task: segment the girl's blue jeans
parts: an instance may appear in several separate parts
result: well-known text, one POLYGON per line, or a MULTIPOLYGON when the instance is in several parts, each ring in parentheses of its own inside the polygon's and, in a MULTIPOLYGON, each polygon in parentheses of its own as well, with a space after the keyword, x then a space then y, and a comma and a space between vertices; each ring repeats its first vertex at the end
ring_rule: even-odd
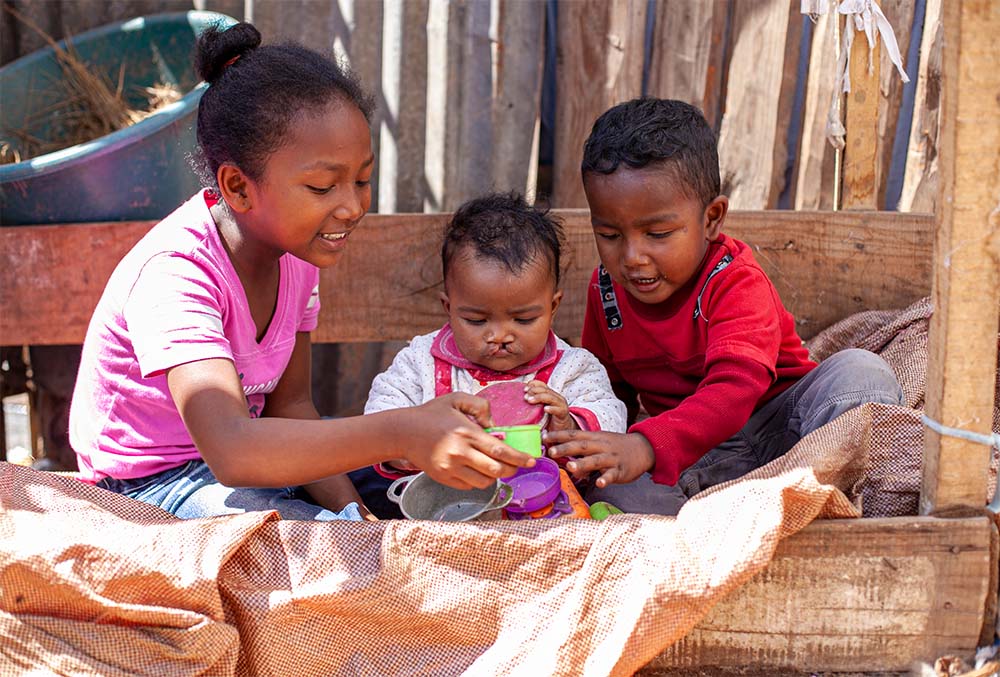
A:
POLYGON ((194 460, 175 468, 147 477, 124 480, 106 478, 96 484, 101 487, 159 507, 181 518, 196 518, 256 511, 278 511, 283 519, 328 521, 341 519, 361 520, 357 504, 352 502, 339 512, 333 512, 311 502, 303 489, 297 487, 276 489, 233 488, 220 484, 204 461, 194 460))

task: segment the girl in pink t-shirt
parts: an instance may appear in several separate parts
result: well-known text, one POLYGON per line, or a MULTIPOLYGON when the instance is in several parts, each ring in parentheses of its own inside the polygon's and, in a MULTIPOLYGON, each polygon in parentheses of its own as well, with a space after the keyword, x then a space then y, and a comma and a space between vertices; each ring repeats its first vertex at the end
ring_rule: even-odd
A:
POLYGON ((353 76, 325 57, 297 45, 264 46, 255 27, 242 22, 226 30, 206 30, 197 43, 196 70, 210 84, 199 104, 197 133, 204 167, 214 186, 199 193, 152 229, 119 264, 109 281, 88 329, 70 415, 71 440, 84 478, 101 486, 160 506, 183 518, 274 508, 287 518, 310 519, 358 518, 367 513, 345 471, 392 459, 404 458, 439 481, 458 488, 482 487, 534 461, 483 432, 490 423, 488 404, 480 398, 455 393, 420 406, 361 417, 321 420, 310 395, 310 335, 319 313, 318 270, 336 263, 370 204, 370 178, 373 168, 369 121, 372 105, 353 76))

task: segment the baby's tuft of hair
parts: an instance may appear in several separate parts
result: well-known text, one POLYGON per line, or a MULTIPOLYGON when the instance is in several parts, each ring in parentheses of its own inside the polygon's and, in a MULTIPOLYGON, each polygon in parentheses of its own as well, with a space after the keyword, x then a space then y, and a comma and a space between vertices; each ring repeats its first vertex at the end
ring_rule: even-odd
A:
POLYGON ((253 180, 260 180, 269 156, 283 144, 295 116, 324 113, 333 105, 355 106, 370 123, 374 102, 347 66, 332 58, 296 44, 262 45, 260 33, 249 23, 238 23, 224 30, 218 27, 208 29, 199 36, 196 48, 195 65, 197 74, 210 84, 198 104, 197 133, 200 152, 197 160, 206 185, 215 185, 218 168, 225 163, 234 164, 253 180))
POLYGON ((686 192, 706 205, 721 194, 721 185, 716 137, 699 109, 682 101, 644 97, 619 104, 606 111, 595 122, 584 147, 581 171, 584 176, 589 173, 612 174, 623 164, 632 169, 640 169, 651 165, 667 167, 684 185, 686 192))
POLYGON ((442 251, 442 267, 445 281, 452 261, 458 252, 468 247, 477 258, 500 262, 513 273, 519 273, 538 256, 543 256, 550 265, 557 287, 560 279, 560 253, 564 237, 561 223, 546 211, 541 211, 528 204, 520 194, 512 192, 490 194, 467 201, 458 208, 446 227, 442 251))
POLYGON ((252 25, 243 21, 227 29, 220 24, 208 28, 201 35, 196 46, 195 59, 195 71, 199 78, 210 84, 216 83, 232 60, 261 45, 261 33, 252 25))

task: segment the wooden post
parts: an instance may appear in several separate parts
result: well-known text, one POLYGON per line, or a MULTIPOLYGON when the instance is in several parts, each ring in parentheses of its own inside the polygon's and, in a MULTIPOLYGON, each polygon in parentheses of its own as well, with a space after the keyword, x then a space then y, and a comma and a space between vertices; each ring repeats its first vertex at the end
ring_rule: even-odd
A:
MULTIPOLYGON (((950 0, 943 3, 944 50, 943 55, 942 131, 939 148, 942 192, 939 211, 940 223, 935 245, 933 299, 936 309, 930 326, 926 405, 927 417, 944 425, 985 435, 991 432, 997 361, 998 308, 1000 304, 1000 92, 1000 4, 992 0, 950 0)), ((923 475, 920 508, 922 514, 940 513, 958 507, 980 508, 986 503, 987 475, 991 454, 988 445, 940 434, 928 428, 925 432, 923 475)))
POLYGON ((557 96, 552 205, 559 207, 586 207, 580 171, 583 145, 596 118, 609 107, 640 95, 643 69, 646 3, 626 0, 576 0, 559 4, 558 10, 556 90, 557 96))
MULTIPOLYGON (((877 170, 878 148, 878 129, 880 66, 879 52, 881 48, 879 37, 875 33, 875 45, 870 57, 869 45, 864 33, 859 31, 855 35, 851 49, 849 69, 851 89, 847 96, 845 126, 847 133, 844 151, 842 209, 877 210, 877 198, 881 191, 881 176, 877 170)), ((854 31, 853 17, 848 16, 844 30, 854 31)))

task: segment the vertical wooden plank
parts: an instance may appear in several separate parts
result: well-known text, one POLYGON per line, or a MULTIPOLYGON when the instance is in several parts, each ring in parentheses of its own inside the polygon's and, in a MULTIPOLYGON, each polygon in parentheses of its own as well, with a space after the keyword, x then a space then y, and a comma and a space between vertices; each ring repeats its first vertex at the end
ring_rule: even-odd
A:
POLYGON ((491 187, 493 147, 493 52, 490 35, 493 9, 490 0, 431 0, 428 10, 427 100, 425 170, 427 185, 425 210, 450 211, 469 198, 491 187))
POLYGON ((655 5, 656 12, 651 49, 651 59, 647 93, 652 96, 682 100, 700 108, 711 126, 716 130, 720 112, 722 79, 726 42, 726 27, 732 7, 732 0, 658 0, 655 5))
MULTIPOLYGON (((383 0, 337 0, 343 8, 349 30, 347 36, 349 41, 346 45, 347 58, 349 63, 369 93, 375 97, 376 107, 371 122, 372 130, 379 130, 385 114, 384 97, 380 86, 382 66, 381 57, 381 35, 384 11, 383 0)), ((373 202, 371 211, 379 211, 377 199, 379 188, 378 173, 374 171, 372 188, 373 202)), ((377 159, 380 155, 380 144, 379 133, 375 131, 372 135, 372 150, 377 159)))
POLYGON ((192 4, 194 9, 216 12, 224 14, 241 21, 244 20, 245 0, 192 0, 192 4))
POLYGON ((537 163, 537 130, 539 123, 545 19, 545 3, 532 0, 494 0, 494 17, 498 27, 493 56, 496 72, 493 105, 493 133, 492 184, 497 191, 515 190, 533 197, 534 191, 534 169, 537 163))
POLYGON ((941 60, 943 36, 941 20, 942 0, 927 0, 920 52, 920 65, 914 100, 914 108, 907 154, 904 181, 898 206, 899 211, 935 212, 939 188, 938 157, 939 116, 941 100, 941 60))
POLYGON ((425 209, 432 211, 452 211, 465 201, 490 190, 515 190, 522 193, 532 193, 540 99, 545 3, 516 0, 431 0, 428 8, 426 149, 423 169, 426 180, 425 209))
MULTIPOLYGON (((886 50, 882 46, 880 36, 876 35, 875 57, 870 71, 868 44, 861 32, 856 32, 851 56, 851 78, 852 90, 847 97, 847 143, 844 160, 844 209, 877 209, 884 205, 885 193, 901 99, 903 83, 886 50)), ((883 10, 894 31, 901 54, 904 59, 909 45, 914 9, 914 0, 892 0, 883 4, 883 10)), ((847 29, 851 28, 853 22, 849 21, 847 29)))
POLYGON ((378 209, 382 213, 422 211, 425 188, 423 173, 424 167, 425 123, 427 92, 427 32, 428 2, 424 0, 389 0, 385 5, 382 35, 382 66, 381 89, 384 104, 380 128, 379 197, 378 209))
POLYGON ((448 65, 449 0, 430 0, 428 11, 427 30, 428 47, 427 68, 429 73, 434 73, 434 77, 427 78, 425 134, 425 162, 424 173, 427 183, 427 190, 424 203, 424 211, 431 212, 443 210, 445 191, 445 151, 448 126, 447 122, 448 96, 447 78, 442 76, 448 65))
POLYGON ((420 212, 423 208, 425 185, 423 174, 424 160, 427 82, 427 36, 428 0, 406 0, 403 4, 403 34, 400 70, 402 76, 399 93, 400 105, 396 118, 397 124, 397 145, 403 151, 398 154, 396 184, 396 212, 420 212))
POLYGON ((834 205, 837 153, 827 139, 826 129, 829 110, 835 87, 838 43, 837 38, 837 16, 834 12, 819 16, 815 22, 810 52, 802 131, 797 168, 796 188, 794 206, 795 210, 832 210, 834 205))
POLYGON ((490 39, 491 5, 490 0, 466 0, 462 2, 452 2, 449 11, 447 88, 447 127, 445 150, 445 179, 443 209, 452 211, 465 201, 489 189, 491 185, 493 148, 493 110, 492 47, 490 39))
MULTIPOLYGON (((886 191, 892 159, 893 145, 898 124, 904 84, 886 49, 879 49, 880 69, 880 92, 877 121, 876 148, 876 173, 879 190, 876 197, 876 209, 894 209, 895 205, 886 205, 886 191)), ((880 4, 882 10, 893 29, 904 67, 910 44, 915 10, 915 0, 883 0, 880 4)))
POLYGON ((612 105, 641 95, 645 29, 646 3, 623 0, 578 0, 559 4, 557 24, 556 109, 552 206, 562 207, 585 207, 586 203, 579 169, 584 142, 596 118, 612 105))
MULTIPOLYGON (((1000 123, 1000 40, 1000 3, 990 0, 958 0, 943 3, 944 39, 949 48, 943 52, 942 131, 940 145, 942 194, 939 213, 941 220, 935 244, 933 299, 936 308, 930 326, 926 405, 927 417, 944 425, 985 435, 991 432, 997 361, 998 309, 1000 305, 1000 123)), ((928 428, 925 434, 921 511, 924 515, 962 506, 980 509, 986 502, 987 474, 991 456, 989 445, 939 434, 928 428)))
POLYGON ((762 209, 775 206, 783 187, 787 152, 786 132, 790 118, 801 35, 802 19, 797 0, 735 0, 731 29, 733 43, 729 69, 725 108, 719 138, 723 191, 729 195, 733 207, 739 209, 762 209))
MULTIPOLYGON (((875 170, 877 162, 880 61, 878 55, 881 48, 881 41, 876 33, 874 51, 870 52, 865 34, 856 30, 851 48, 849 69, 851 90, 846 97, 845 127, 847 131, 844 151, 842 208, 872 210, 877 209, 877 197, 882 189, 879 173, 875 170)), ((853 20, 849 15, 844 30, 854 30, 853 20)))
POLYGON ((729 61, 729 43, 733 6, 733 0, 716 0, 716 10, 713 14, 713 20, 711 28, 712 36, 712 44, 706 74, 702 108, 707 120, 716 133, 720 128, 724 105, 729 61))
POLYGON ((322 3, 315 0, 254 0, 252 7, 252 21, 261 33, 265 43, 279 43, 283 41, 293 41, 322 53, 331 53, 335 34, 346 32, 346 28, 340 20, 339 6, 335 3, 322 3))

